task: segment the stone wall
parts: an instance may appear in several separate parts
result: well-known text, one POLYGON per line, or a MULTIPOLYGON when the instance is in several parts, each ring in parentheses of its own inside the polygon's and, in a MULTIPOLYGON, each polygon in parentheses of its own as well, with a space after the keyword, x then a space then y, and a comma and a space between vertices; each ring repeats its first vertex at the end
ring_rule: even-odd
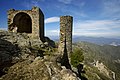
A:
MULTIPOLYGON (((34 38, 40 38, 42 41, 44 38, 44 15, 42 11, 41 12, 40 8, 36 7, 34 7, 30 10, 18 10, 12 9, 8 10, 7 14, 8 12, 8 31, 12 31, 10 30, 11 26, 13 26, 15 24, 14 19, 16 15, 20 13, 24 13, 28 15, 29 15, 30 19, 31 17, 32 25, 32 31, 31 32, 33 33, 28 34, 34 38)), ((21 17, 18 17, 18 21, 20 18, 21 17)))
POLYGON ((67 50, 68 57, 72 51, 72 29, 73 21, 73 17, 71 16, 61 16, 60 19, 60 38, 59 45, 58 49, 59 53, 63 55, 64 53, 65 47, 67 50))

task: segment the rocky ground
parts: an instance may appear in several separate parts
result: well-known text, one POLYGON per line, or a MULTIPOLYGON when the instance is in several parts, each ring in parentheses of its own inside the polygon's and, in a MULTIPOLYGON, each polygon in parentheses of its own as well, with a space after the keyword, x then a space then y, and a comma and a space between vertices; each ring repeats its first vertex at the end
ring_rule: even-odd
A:
POLYGON ((71 71, 72 70, 67 69, 63 66, 59 65, 61 64, 57 62, 57 48, 55 48, 55 44, 53 41, 46 37, 45 40, 45 42, 43 42, 38 39, 33 39, 30 37, 25 33, 14 33, 0 30, 0 80, 80 80, 76 75, 76 74, 71 71))

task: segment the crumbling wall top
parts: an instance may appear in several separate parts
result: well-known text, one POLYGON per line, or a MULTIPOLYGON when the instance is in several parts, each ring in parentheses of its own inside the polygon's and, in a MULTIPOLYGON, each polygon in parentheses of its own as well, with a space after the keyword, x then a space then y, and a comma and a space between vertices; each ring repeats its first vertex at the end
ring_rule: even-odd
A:
POLYGON ((32 9, 28 10, 19 10, 11 9, 7 11, 8 17, 8 31, 14 31, 14 28, 16 28, 16 32, 20 32, 21 33, 25 32, 26 33, 30 33, 29 35, 33 37, 39 38, 43 39, 41 38, 44 38, 44 15, 42 11, 41 11, 39 7, 33 6, 32 9))

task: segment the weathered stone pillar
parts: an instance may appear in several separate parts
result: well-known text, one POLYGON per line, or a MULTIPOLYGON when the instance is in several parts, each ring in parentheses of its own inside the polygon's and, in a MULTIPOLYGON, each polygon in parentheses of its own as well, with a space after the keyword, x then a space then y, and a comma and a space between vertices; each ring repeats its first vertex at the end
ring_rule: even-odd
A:
POLYGON ((70 56, 70 55, 72 52, 72 29, 73 21, 73 17, 71 16, 61 16, 60 19, 60 38, 59 45, 58 49, 59 53, 63 55, 65 53, 64 51, 66 48, 66 50, 69 58, 70 56))

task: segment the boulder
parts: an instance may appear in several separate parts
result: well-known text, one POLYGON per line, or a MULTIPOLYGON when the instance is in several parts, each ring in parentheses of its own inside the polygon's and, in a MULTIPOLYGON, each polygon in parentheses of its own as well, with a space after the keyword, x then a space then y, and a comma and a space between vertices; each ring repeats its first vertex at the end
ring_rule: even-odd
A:
POLYGON ((10 68, 8 72, 9 73, 1 77, 1 80, 22 80, 20 79, 25 80, 50 80, 50 76, 48 72, 48 70, 44 63, 43 62, 39 60, 35 60, 34 62, 29 61, 25 61, 17 63, 11 67, 10 68))

